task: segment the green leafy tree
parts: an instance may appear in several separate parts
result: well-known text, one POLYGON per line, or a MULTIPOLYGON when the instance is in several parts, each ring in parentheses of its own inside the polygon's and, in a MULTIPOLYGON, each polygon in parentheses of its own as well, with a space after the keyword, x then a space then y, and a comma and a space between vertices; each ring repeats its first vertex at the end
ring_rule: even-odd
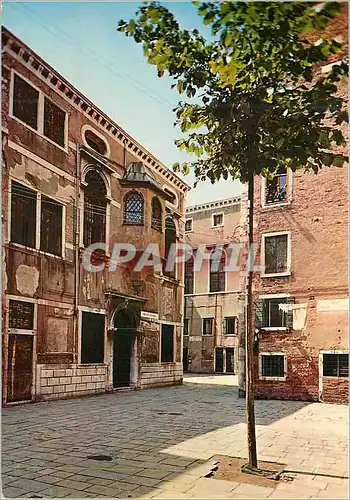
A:
MULTIPOLYGON (((176 124, 184 135, 175 142, 179 148, 194 156, 195 160, 173 165, 174 170, 186 174, 192 171, 197 182, 208 179, 213 183, 221 179, 238 179, 248 184, 249 210, 249 243, 253 243, 253 215, 254 175, 261 175, 271 178, 283 169, 312 171, 316 173, 324 166, 341 166, 348 160, 338 147, 346 144, 340 127, 348 118, 345 102, 337 94, 337 86, 348 74, 348 65, 345 61, 333 66, 329 73, 323 74, 314 70, 328 61, 330 56, 341 52, 341 43, 322 34, 314 44, 308 34, 316 31, 322 33, 330 20, 339 14, 342 5, 336 2, 324 3, 318 7, 310 2, 193 2, 204 25, 211 25, 213 38, 208 40, 196 30, 181 29, 173 14, 158 2, 142 4, 131 21, 120 21, 118 29, 141 44, 147 61, 156 67, 159 76, 168 75, 173 79, 172 87, 188 97, 175 108, 176 124)), ((254 407, 253 346, 252 268, 248 274, 248 290, 246 360, 246 386, 249 462, 250 467, 257 467, 254 407)))

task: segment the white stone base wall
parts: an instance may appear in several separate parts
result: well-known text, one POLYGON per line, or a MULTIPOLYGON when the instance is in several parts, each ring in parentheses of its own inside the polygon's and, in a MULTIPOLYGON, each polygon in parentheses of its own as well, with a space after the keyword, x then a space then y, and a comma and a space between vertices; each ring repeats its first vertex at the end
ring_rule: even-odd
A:
POLYGON ((140 383, 140 388, 142 389, 154 387, 168 386, 177 384, 181 384, 183 380, 183 370, 182 363, 170 363, 168 364, 151 363, 147 364, 141 364, 140 383))
POLYGON ((82 365, 73 364, 55 365, 47 365, 37 365, 36 388, 36 399, 40 400, 57 399, 75 396, 82 396, 92 394, 105 392, 107 384, 107 366, 102 364, 82 365))

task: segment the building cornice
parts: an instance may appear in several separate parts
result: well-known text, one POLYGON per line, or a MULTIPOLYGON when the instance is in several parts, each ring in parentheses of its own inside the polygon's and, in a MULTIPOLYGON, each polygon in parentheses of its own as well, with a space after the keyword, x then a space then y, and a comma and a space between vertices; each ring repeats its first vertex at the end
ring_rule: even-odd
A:
POLYGON ((124 147, 136 157, 137 157, 170 184, 174 186, 184 194, 191 188, 171 171, 125 131, 62 76, 31 49, 6 28, 2 27, 2 51, 8 54, 19 62, 44 82, 71 105, 77 109, 96 125, 113 139, 124 147))
POLYGON ((212 202, 201 204, 190 206, 185 209, 185 216, 189 215, 203 211, 212 210, 217 210, 229 206, 235 205, 240 203, 244 200, 242 196, 237 196, 237 197, 220 200, 217 200, 212 202))

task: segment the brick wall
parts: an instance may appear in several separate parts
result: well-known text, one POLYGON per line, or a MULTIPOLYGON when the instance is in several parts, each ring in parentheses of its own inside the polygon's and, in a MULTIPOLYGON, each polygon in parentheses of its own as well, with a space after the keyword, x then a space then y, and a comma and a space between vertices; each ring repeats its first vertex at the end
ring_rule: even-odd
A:
POLYGON ((165 364, 151 363, 141 365, 141 389, 147 388, 167 386, 178 384, 182 384, 183 376, 182 363, 167 363, 165 364))
POLYGON ((321 400, 325 402, 349 404, 349 382, 348 378, 339 377, 322 377, 322 389, 321 400))
POLYGON ((83 396, 88 394, 101 393, 105 392, 107 376, 107 366, 101 365, 75 365, 37 365, 37 375, 36 400, 44 400, 66 398, 76 396, 83 396))

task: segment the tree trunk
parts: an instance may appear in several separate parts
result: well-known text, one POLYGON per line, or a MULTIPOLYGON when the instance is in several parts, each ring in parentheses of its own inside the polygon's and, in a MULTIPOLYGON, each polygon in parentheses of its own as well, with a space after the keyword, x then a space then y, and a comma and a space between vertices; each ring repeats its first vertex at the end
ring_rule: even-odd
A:
POLYGON ((253 227, 254 205, 254 176, 252 172, 249 178, 248 190, 249 212, 248 235, 248 257, 247 268, 248 272, 247 295, 247 317, 246 340, 246 403, 247 425, 248 447, 248 464, 253 467, 257 467, 257 456, 256 445, 255 422, 254 399, 254 333, 253 310, 253 296, 252 292, 254 256, 253 247, 253 227))

